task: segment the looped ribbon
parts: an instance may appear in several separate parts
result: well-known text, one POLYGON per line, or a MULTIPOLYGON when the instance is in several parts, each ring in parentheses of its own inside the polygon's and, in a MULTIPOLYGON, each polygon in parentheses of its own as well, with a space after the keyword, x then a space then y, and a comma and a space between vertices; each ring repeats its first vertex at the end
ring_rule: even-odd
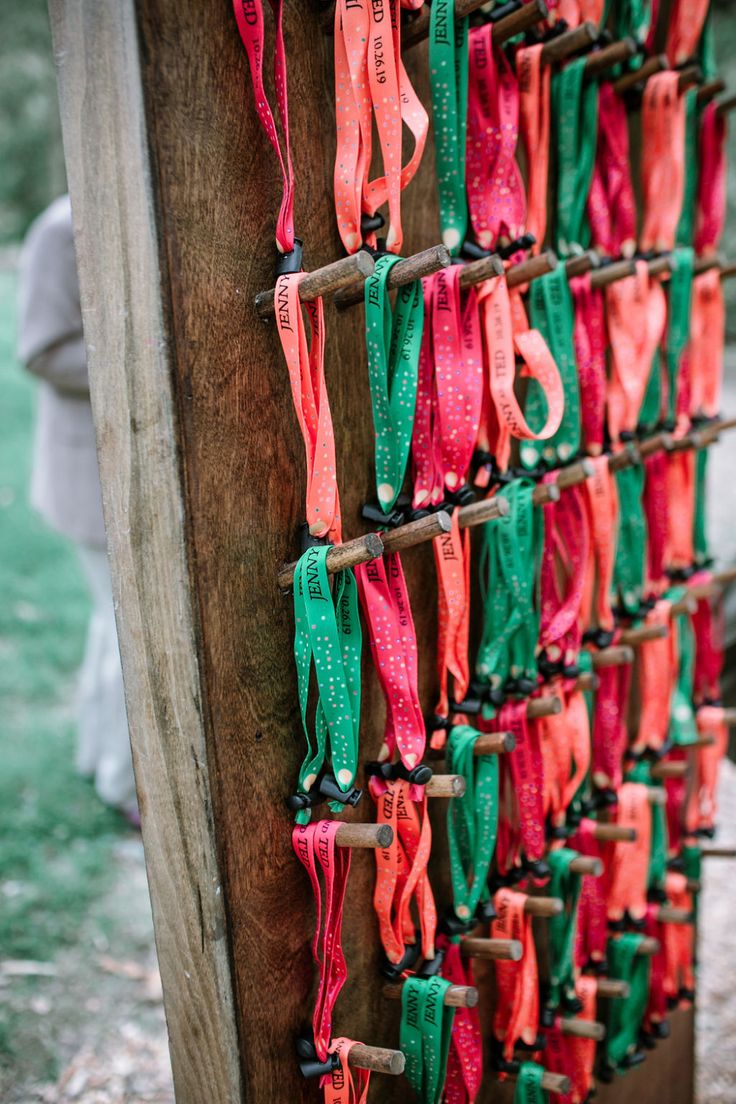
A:
POLYGON ((466 236, 468 217, 468 206, 466 192, 466 149, 469 66, 468 39, 469 17, 455 19, 455 0, 440 0, 430 8, 429 53, 429 72, 433 119, 442 121, 442 126, 435 126, 435 165, 438 189, 442 241, 453 256, 458 255, 466 236))
POLYGON ((642 501, 647 530, 646 565, 646 588, 648 593, 659 595, 666 587, 667 546, 669 519, 669 458, 665 452, 657 452, 644 459, 645 480, 642 501))
POLYGON ((501 875, 507 874, 520 858, 522 851, 527 861, 536 862, 544 856, 546 844, 544 826, 544 765, 540 744, 540 735, 537 722, 528 720, 526 715, 527 701, 512 702, 508 701, 494 719, 480 721, 480 729, 487 732, 508 731, 514 734, 516 742, 514 750, 501 757, 499 819, 497 854, 497 866, 501 875))
MULTIPOLYGON (((455 1011, 450 1048, 448 1059, 444 1101, 448 1104, 473 1104, 480 1090, 483 1073, 483 1048, 478 1008, 459 1008, 455 1011)), ((451 985, 464 986, 474 986, 472 959, 462 959, 459 941, 442 935, 438 940, 438 951, 443 952, 442 975, 451 985)))
POLYGON ((695 752, 694 779, 685 809, 685 828, 688 833, 694 834, 700 830, 709 830, 714 827, 717 808, 717 788, 720 765, 727 751, 728 743, 728 729, 724 721, 722 708, 713 706, 701 706, 696 713, 697 728, 700 736, 710 736, 713 740, 712 744, 700 747, 695 752))
POLYGON ((644 485, 644 468, 639 464, 615 472, 615 476, 619 506, 619 519, 614 570, 614 589, 624 614, 634 618, 639 617, 644 588, 646 563, 647 532, 642 500, 644 485))
MULTIPOLYGON (((325 760, 328 734, 332 767, 339 788, 345 792, 353 785, 357 768, 358 738, 360 724, 362 635, 358 610, 357 584, 350 569, 340 572, 333 594, 326 568, 327 546, 313 546, 307 550, 297 563, 294 579, 294 604, 295 626, 294 650, 302 725, 307 743, 307 752, 299 771, 299 791, 308 794, 317 779, 325 760), (314 741, 311 736, 308 718, 310 678, 312 664, 315 670, 318 694, 314 717, 314 741)), ((297 813, 297 819, 302 822, 310 820, 310 810, 297 813)), ((342 811, 340 802, 330 802, 330 809, 342 811)))
POLYGON ((447 749, 447 771, 451 774, 459 774, 465 779, 466 787, 463 796, 451 799, 448 810, 447 824, 454 911, 459 920, 469 920, 475 913, 479 902, 487 898, 487 877, 495 848, 498 822, 499 786, 498 755, 474 755, 475 746, 480 734, 468 725, 456 725, 451 729, 447 749))
POLYGON ((402 1009, 400 1029, 400 1046, 406 1058, 405 1075, 421 1104, 440 1104, 442 1099, 455 1014, 455 1009, 444 1004, 445 994, 451 983, 445 978, 434 976, 428 978, 408 977, 402 985, 402 1009))
MULTIPOLYGON (((723 615, 721 610, 716 616, 710 600, 705 596, 698 599, 692 622, 696 644, 694 675, 694 700, 698 707, 720 698, 720 680, 724 660, 723 637, 723 615)), ((697 581, 709 582, 711 577, 708 573, 699 573, 697 581)))
POLYGON ((607 918, 606 889, 610 864, 610 846, 601 844, 595 837, 596 821, 583 817, 574 835, 569 839, 569 845, 579 854, 591 857, 604 858, 604 875, 600 877, 584 876, 582 880, 578 908, 578 916, 575 940, 574 962, 578 972, 592 963, 598 966, 605 961, 607 936, 607 918))
POLYGON ((599 88, 599 125, 595 164, 587 204, 587 212, 591 230, 593 247, 600 250, 605 256, 616 257, 633 253, 636 242, 636 208, 630 168, 628 123, 625 101, 614 92, 612 83, 603 81, 599 88))
POLYGON ((337 486, 334 433, 324 372, 324 320, 322 299, 317 299, 304 304, 310 325, 311 339, 308 343, 298 290, 303 273, 282 275, 277 279, 275 293, 276 323, 289 374, 293 402, 305 446, 307 470, 307 488, 306 511, 310 534, 318 538, 327 537, 334 543, 341 543, 341 518, 337 486))
POLYGON ((726 215, 726 184, 727 162, 726 149, 727 127, 726 115, 719 115, 716 102, 710 102, 703 111, 700 126, 698 187, 697 196, 695 236, 694 242, 695 250, 698 255, 711 253, 716 250, 721 240, 726 215))
POLYGON ((341 941, 343 909, 350 864, 351 849, 335 847, 335 835, 340 825, 338 821, 324 821, 294 827, 292 837, 294 851, 308 873, 316 905, 316 924, 312 947, 313 957, 319 969, 319 984, 313 1016, 313 1028, 316 1054, 322 1063, 326 1060, 332 1035, 332 1021, 334 1005, 347 977, 347 969, 341 941))
POLYGON ((426 806, 426 793, 416 802, 410 797, 410 784, 403 780, 378 783, 378 779, 370 778, 369 783, 371 794, 377 805, 377 822, 391 825, 394 839, 388 848, 375 849, 377 872, 373 903, 379 926, 379 933, 386 956, 392 964, 398 964, 404 956, 406 947, 415 943, 416 937, 411 911, 412 900, 416 901, 421 930, 422 954, 426 961, 435 958, 434 945, 437 917, 433 895, 427 872, 427 865, 431 849, 431 828, 426 806))
POLYGON ((636 841, 616 842, 612 847, 609 874, 607 909, 609 920, 620 920, 627 911, 634 920, 642 919, 646 915, 648 879, 652 833, 652 819, 648 796, 650 788, 643 782, 623 782, 618 791, 617 824, 623 827, 632 828, 636 830, 636 841))
POLYGON ((335 83, 337 146, 334 175, 335 205, 339 232, 347 253, 355 253, 363 243, 375 248, 377 241, 374 231, 363 235, 361 220, 363 213, 371 217, 388 201, 390 223, 385 246, 392 253, 400 253, 402 244, 401 192, 413 178, 420 164, 428 129, 428 115, 412 87, 401 59, 399 0, 374 0, 369 4, 356 4, 346 0, 337 0, 335 7, 335 83), (385 174, 370 181, 374 116, 385 174), (406 124, 415 140, 410 160, 402 168, 402 123, 406 124))
POLYGON ((649 990, 644 1020, 644 1029, 650 1032, 658 1030, 660 1025, 667 1019, 668 1005, 665 984, 667 969, 667 950, 664 925, 660 923, 658 916, 660 906, 656 903, 650 903, 648 909, 643 931, 646 936, 657 940, 659 948, 650 958, 649 990))
MULTIPOLYGON (((675 653, 677 660, 670 712, 669 740, 676 748, 684 748, 695 743, 697 738, 694 710, 692 705, 693 697, 695 654, 695 637, 689 614, 681 613, 671 619, 670 631, 675 636, 675 653)), ((685 597, 686 592, 679 587, 668 592, 667 596, 675 602, 679 596, 685 597)))
POLYGON ((349 1054, 356 1041, 340 1037, 332 1041, 328 1054, 338 1054, 339 1062, 337 1068, 323 1078, 321 1082, 324 1104, 367 1104, 370 1081, 370 1071, 359 1069, 353 1070, 349 1065, 349 1054))
POLYGON ((254 93, 256 111, 264 131, 277 156, 282 178, 282 196, 276 230, 276 245, 281 254, 291 252, 294 247, 294 182, 289 133, 286 59, 282 26, 283 0, 269 0, 276 22, 274 54, 274 68, 278 114, 284 136, 284 148, 283 153, 272 111, 263 82, 263 65, 265 34, 262 0, 232 0, 239 33, 247 55, 254 93))
POLYGON ((559 0, 557 7, 557 19, 565 21, 570 29, 579 26, 581 22, 588 21, 600 25, 603 18, 605 6, 605 0, 559 0))
POLYGON ((653 249, 658 252, 672 250, 675 244, 675 235, 683 204, 685 168, 685 99, 678 92, 679 73, 669 70, 655 75, 646 82, 642 104, 642 186, 644 217, 639 247, 645 252, 653 249))
POLYGON ((526 230, 536 238, 531 250, 533 254, 540 252, 546 235, 547 221, 547 200, 549 168, 551 67, 542 64, 541 56, 543 47, 541 43, 527 47, 520 47, 516 54, 519 96, 519 117, 520 133, 525 155, 527 187, 527 207, 526 230))
MULTIPOLYGON (((668 838, 668 824, 666 808, 660 805, 653 805, 650 810, 651 831, 647 884, 649 892, 663 892, 667 872, 668 838)), ((626 775, 626 781, 651 785, 651 764, 646 760, 641 760, 632 765, 626 775)), ((670 779, 665 785, 670 785, 670 779)))
POLYGON ((529 1045, 536 1040, 539 1022, 539 994, 537 960, 530 916, 526 915, 524 909, 526 895, 504 887, 497 891, 494 897, 496 916, 491 923, 491 937, 517 940, 522 943, 522 956, 518 962, 499 960, 495 962, 498 996, 493 1021, 493 1031, 496 1038, 503 1043, 503 1057, 508 1061, 512 1060, 515 1045, 520 1040, 529 1045))
POLYGON ((678 663, 675 634, 669 631, 670 621, 671 601, 661 598, 645 619, 645 626, 667 626, 667 636, 644 641, 638 649, 638 670, 641 707, 639 724, 633 748, 636 753, 649 749, 657 751, 665 744, 669 732, 671 703, 677 673, 678 663))
POLYGON ((607 956, 609 965, 609 976, 615 979, 627 981, 630 987, 629 996, 611 1001, 609 1012, 604 1052, 607 1065, 614 1070, 620 1068, 625 1058, 636 1049, 641 1022, 645 1012, 648 996, 650 964, 649 956, 637 954, 643 936, 635 933, 624 933, 609 940, 607 956))

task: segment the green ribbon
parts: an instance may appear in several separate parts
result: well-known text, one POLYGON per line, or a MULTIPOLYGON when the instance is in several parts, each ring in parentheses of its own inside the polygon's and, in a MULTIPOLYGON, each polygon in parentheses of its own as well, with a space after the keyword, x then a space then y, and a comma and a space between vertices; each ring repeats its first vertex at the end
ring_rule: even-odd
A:
MULTIPOLYGON (((697 741, 698 735, 694 712, 692 704, 695 660, 695 638, 690 617, 686 612, 674 617, 672 629, 676 635, 679 666, 677 677, 671 700, 669 738, 676 746, 691 746, 697 741)), ((675 604, 687 594, 687 587, 670 588, 664 596, 675 604)))
POLYGON ((703 80, 707 82, 715 79, 718 75, 718 68, 716 58, 713 22, 713 9, 712 4, 707 15, 696 53, 697 60, 703 75, 703 80))
POLYGON ((703 448, 695 452, 695 505, 693 529, 693 541, 695 562, 699 565, 706 565, 710 558, 707 530, 707 475, 709 452, 709 448, 703 448))
MULTIPOLYGON (((681 850, 681 857, 683 864, 683 873, 688 880, 700 884, 702 875, 702 855, 700 845, 684 844, 681 850)), ((693 892, 692 896, 695 930, 697 930, 697 915, 699 896, 699 892, 693 892)))
POLYGON ((437 975, 430 978, 408 977, 402 985, 402 1010, 400 1026, 400 1047, 406 1058, 405 1074, 421 1104, 440 1104, 443 1092, 455 1010, 444 1005, 445 994, 451 983, 437 975))
POLYGON ((613 18, 613 37, 616 41, 626 37, 633 37, 639 44, 643 44, 648 37, 651 21, 651 5, 650 0, 606 0, 605 11, 601 26, 606 27, 610 13, 613 18))
POLYGON ((584 216, 594 167, 597 138, 598 110, 598 82, 585 80, 586 59, 581 57, 571 61, 552 76, 552 117, 555 129, 555 141, 557 157, 556 249, 566 255, 585 245, 589 235, 584 216))
POLYGON ((365 318, 369 381, 376 439, 375 450, 375 470, 378 501, 385 514, 390 512, 402 488, 411 444, 416 403, 418 370, 424 318, 424 300, 421 280, 398 288, 395 309, 392 313, 387 284, 390 269, 402 259, 392 254, 377 258, 374 272, 365 282, 365 318))
POLYGON ((516 1082, 513 1104, 549 1104, 549 1095, 541 1086, 545 1071, 543 1067, 533 1062, 521 1062, 516 1082))
POLYGON ((474 749, 480 734, 468 725, 456 725, 450 731, 447 752, 447 773, 461 775, 466 781, 465 794, 449 801, 447 824, 454 911, 459 919, 466 920, 473 916, 480 900, 488 897, 487 878, 496 843, 499 796, 499 768, 497 755, 475 756, 474 749))
MULTIPOLYGON (((350 568, 338 573, 333 594, 326 567, 328 545, 308 548, 297 563, 294 579, 294 603, 295 625, 294 651, 302 724, 307 743, 307 752, 299 772, 298 790, 307 794, 318 777, 326 756, 328 734, 332 768, 339 788, 345 792, 352 786, 357 768, 361 694, 361 664, 362 634, 359 616, 357 583, 350 568), (314 739, 310 734, 308 707, 311 668, 314 664, 318 694, 314 720, 314 739)), ((297 812, 297 823, 309 823, 310 810, 297 812)), ((332 811, 342 811, 343 807, 339 802, 330 802, 332 811)))
POLYGON ((668 319, 666 343, 666 360, 668 383, 667 421, 672 424, 675 420, 678 377, 682 354, 690 338, 690 320, 693 276, 694 252, 691 247, 677 247, 671 255, 671 276, 667 286, 668 294, 668 319))
POLYGON ((683 202, 676 234, 676 241, 679 246, 693 246, 698 177, 698 147, 699 113, 697 105, 697 88, 691 88, 685 94, 686 115, 685 128, 685 174, 683 202))
POLYGON ((480 581, 483 609, 482 631, 476 666, 477 676, 495 689, 501 688, 509 677, 522 677, 537 681, 536 645, 539 633, 539 616, 534 602, 544 536, 544 512, 533 505, 532 497, 535 485, 531 480, 517 479, 497 493, 509 503, 508 515, 481 527, 480 581))
POLYGON ((609 977, 629 982, 630 996, 610 1001, 604 1053, 609 1066, 619 1070, 626 1056, 636 1051, 640 1026, 648 1003, 650 962, 649 956, 636 954, 644 936, 634 933, 626 933, 608 940, 607 955, 609 977))
POLYGON ((638 614, 644 586, 647 527, 642 505, 645 473, 642 465, 636 465, 616 472, 615 476, 619 502, 619 522, 614 569, 614 588, 617 593, 620 606, 630 617, 638 614))
POLYGON ((578 905, 583 877, 572 872, 569 865, 579 856, 577 852, 566 847, 550 851, 547 859, 551 872, 549 886, 549 896, 561 898, 564 903, 563 911, 558 915, 550 917, 548 924, 550 967, 549 993, 547 1002, 550 1008, 556 1008, 561 1004, 571 1004, 575 998, 574 950, 577 922, 578 905))
POLYGON ((468 209, 465 185, 466 171, 466 145, 469 61, 468 52, 468 17, 455 20, 455 0, 434 0, 430 12, 429 55, 430 87, 433 116, 435 123, 435 160, 439 197, 440 222, 443 242, 453 256, 457 256, 466 237, 468 221, 468 209))
POLYGON ((661 416, 662 396, 661 350, 657 349, 654 354, 648 378, 647 385, 638 417, 638 429, 645 435, 653 432, 660 421, 661 416))
MULTIPOLYGON (((530 325, 542 333, 560 373, 564 391, 564 410, 560 427, 551 439, 544 441, 524 441, 520 448, 520 458, 525 468, 534 469, 542 457, 550 467, 570 461, 580 449, 580 395, 574 343, 574 309, 564 264, 554 270, 531 283, 529 295, 530 325)), ((547 414, 544 392, 536 380, 528 379, 525 407, 525 415, 531 427, 538 429, 544 424, 547 414)))

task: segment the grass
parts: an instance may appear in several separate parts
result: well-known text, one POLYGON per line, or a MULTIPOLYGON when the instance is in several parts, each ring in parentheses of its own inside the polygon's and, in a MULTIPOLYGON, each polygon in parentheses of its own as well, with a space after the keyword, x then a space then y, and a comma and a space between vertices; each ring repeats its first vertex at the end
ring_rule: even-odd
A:
MULTIPOLYGON (((2 706, 0 745, 0 957, 51 961, 58 950, 73 943, 88 908, 109 886, 112 844, 125 829, 118 815, 100 804, 90 783, 79 778, 74 771, 74 692, 76 671, 82 656, 90 603, 73 547, 48 529, 28 505, 34 385, 15 360, 15 277, 0 271, 0 499, 0 699, 2 706)), ((13 1061, 15 1028, 12 1014, 0 1007, 0 1061, 13 1061)))

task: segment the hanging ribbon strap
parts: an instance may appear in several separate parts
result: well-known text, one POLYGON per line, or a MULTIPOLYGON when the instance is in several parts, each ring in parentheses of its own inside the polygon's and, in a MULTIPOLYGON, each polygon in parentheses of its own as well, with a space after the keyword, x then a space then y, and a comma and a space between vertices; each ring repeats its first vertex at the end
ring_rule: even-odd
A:
POLYGON ((519 121, 526 163, 527 195, 527 209, 526 230, 536 238, 531 253, 539 253, 546 236, 550 133, 550 95, 551 67, 541 63, 542 48, 542 43, 528 47, 520 47, 515 55, 519 84, 519 121))
POLYGON ((340 1037, 333 1041, 329 1049, 329 1054, 338 1054, 339 1066, 321 1081, 324 1104, 367 1104, 370 1079, 370 1071, 349 1067, 349 1054, 356 1041, 340 1037))
POLYGON ((444 1005, 445 994, 451 983, 438 975, 430 978, 408 977, 402 987, 402 1009, 400 1031, 400 1046, 406 1058, 405 1074, 421 1104, 440 1104, 443 1094, 455 1009, 444 1005))
POLYGON ((468 17, 455 19, 455 0, 438 0, 430 9, 429 56, 431 96, 434 121, 441 121, 442 125, 435 125, 435 161, 438 186, 442 241, 454 257, 458 255, 467 233, 468 213, 465 185, 469 63, 468 58, 468 17))
POLYGON ((617 822, 621 827, 633 828, 636 832, 636 842, 621 842, 613 845, 609 874, 608 915, 610 920, 620 920, 627 911, 633 919, 641 920, 646 914, 648 877, 652 830, 652 820, 649 802, 649 786, 640 782, 624 782, 618 790, 617 822))
POLYGON ((495 917, 491 924, 491 938, 517 939, 523 946, 522 958, 517 962, 496 960, 496 972, 498 995, 492 1028, 497 1039, 503 1043, 503 1056, 507 1061, 512 1059, 515 1046, 519 1040, 530 1046, 536 1039, 539 1021, 539 1002, 537 960, 530 917, 524 913, 525 895, 503 887, 494 896, 495 917))
POLYGON ((547 859, 551 872, 549 887, 549 896, 561 898, 564 903, 564 910, 558 915, 550 917, 548 926, 550 961, 550 977, 547 1003, 550 1008, 576 1006, 574 956, 578 904, 582 878, 570 870, 570 865, 579 855, 568 847, 550 851, 547 859))
POLYGON ((624 100, 614 92, 612 84, 604 80, 599 87, 599 127, 595 166, 587 203, 587 212, 591 230, 592 245, 606 256, 615 257, 632 255, 636 244, 636 207, 630 172, 629 139, 627 113, 624 100))
POLYGON ((609 977, 629 982, 630 992, 628 997, 614 1000, 610 1002, 606 1039, 604 1045, 605 1060, 608 1067, 613 1070, 626 1068, 625 1059, 636 1050, 640 1026, 647 1004, 649 980, 649 957, 637 954, 643 935, 625 933, 609 940, 608 949, 609 977))
POLYGON ((584 244, 585 232, 584 224, 586 201, 589 193, 595 160, 598 118, 598 81, 585 81, 585 58, 578 58, 571 61, 559 72, 552 77, 553 122, 556 128, 555 138, 557 153, 558 173, 557 203, 555 237, 556 248, 565 255, 584 244))
MULTIPOLYGON (((448 1060, 445 1087, 445 1104, 474 1104, 479 1093, 483 1076, 483 1046, 478 1009, 474 1007, 456 1009, 452 1030, 452 1039, 448 1060)), ((442 976, 453 985, 474 987, 475 982, 471 959, 463 959, 458 937, 441 936, 438 940, 438 952, 443 954, 442 976)))
POLYGON ((450 799, 447 823, 454 910, 457 917, 465 921, 474 916, 479 902, 487 897, 486 882, 495 847, 497 830, 499 779, 498 755, 475 756, 474 749, 480 734, 465 724, 451 729, 447 752, 447 773, 461 775, 467 784, 462 797, 450 799))
POLYGON ((513 1104, 549 1104, 549 1096, 542 1086, 545 1068, 533 1062, 525 1061, 520 1064, 515 1086, 513 1104))
POLYGON ((685 100, 678 92, 679 73, 672 71, 657 73, 646 82, 642 104, 642 183, 644 219, 640 242, 641 251, 654 250, 658 252, 671 250, 675 244, 675 235, 683 204, 685 168, 685 100))

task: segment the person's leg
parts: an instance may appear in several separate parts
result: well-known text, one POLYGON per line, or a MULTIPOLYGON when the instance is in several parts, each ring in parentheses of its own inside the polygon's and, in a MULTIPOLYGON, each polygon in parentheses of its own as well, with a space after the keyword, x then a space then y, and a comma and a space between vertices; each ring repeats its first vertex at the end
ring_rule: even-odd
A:
POLYGON ((80 546, 79 552, 89 584, 93 602, 93 612, 87 651, 94 647, 94 658, 85 656, 82 683, 87 683, 80 705, 80 759, 84 750, 93 744, 95 751, 94 769, 96 790, 104 803, 132 813, 137 807, 119 653, 109 570, 106 554, 103 549, 91 546, 80 546))

